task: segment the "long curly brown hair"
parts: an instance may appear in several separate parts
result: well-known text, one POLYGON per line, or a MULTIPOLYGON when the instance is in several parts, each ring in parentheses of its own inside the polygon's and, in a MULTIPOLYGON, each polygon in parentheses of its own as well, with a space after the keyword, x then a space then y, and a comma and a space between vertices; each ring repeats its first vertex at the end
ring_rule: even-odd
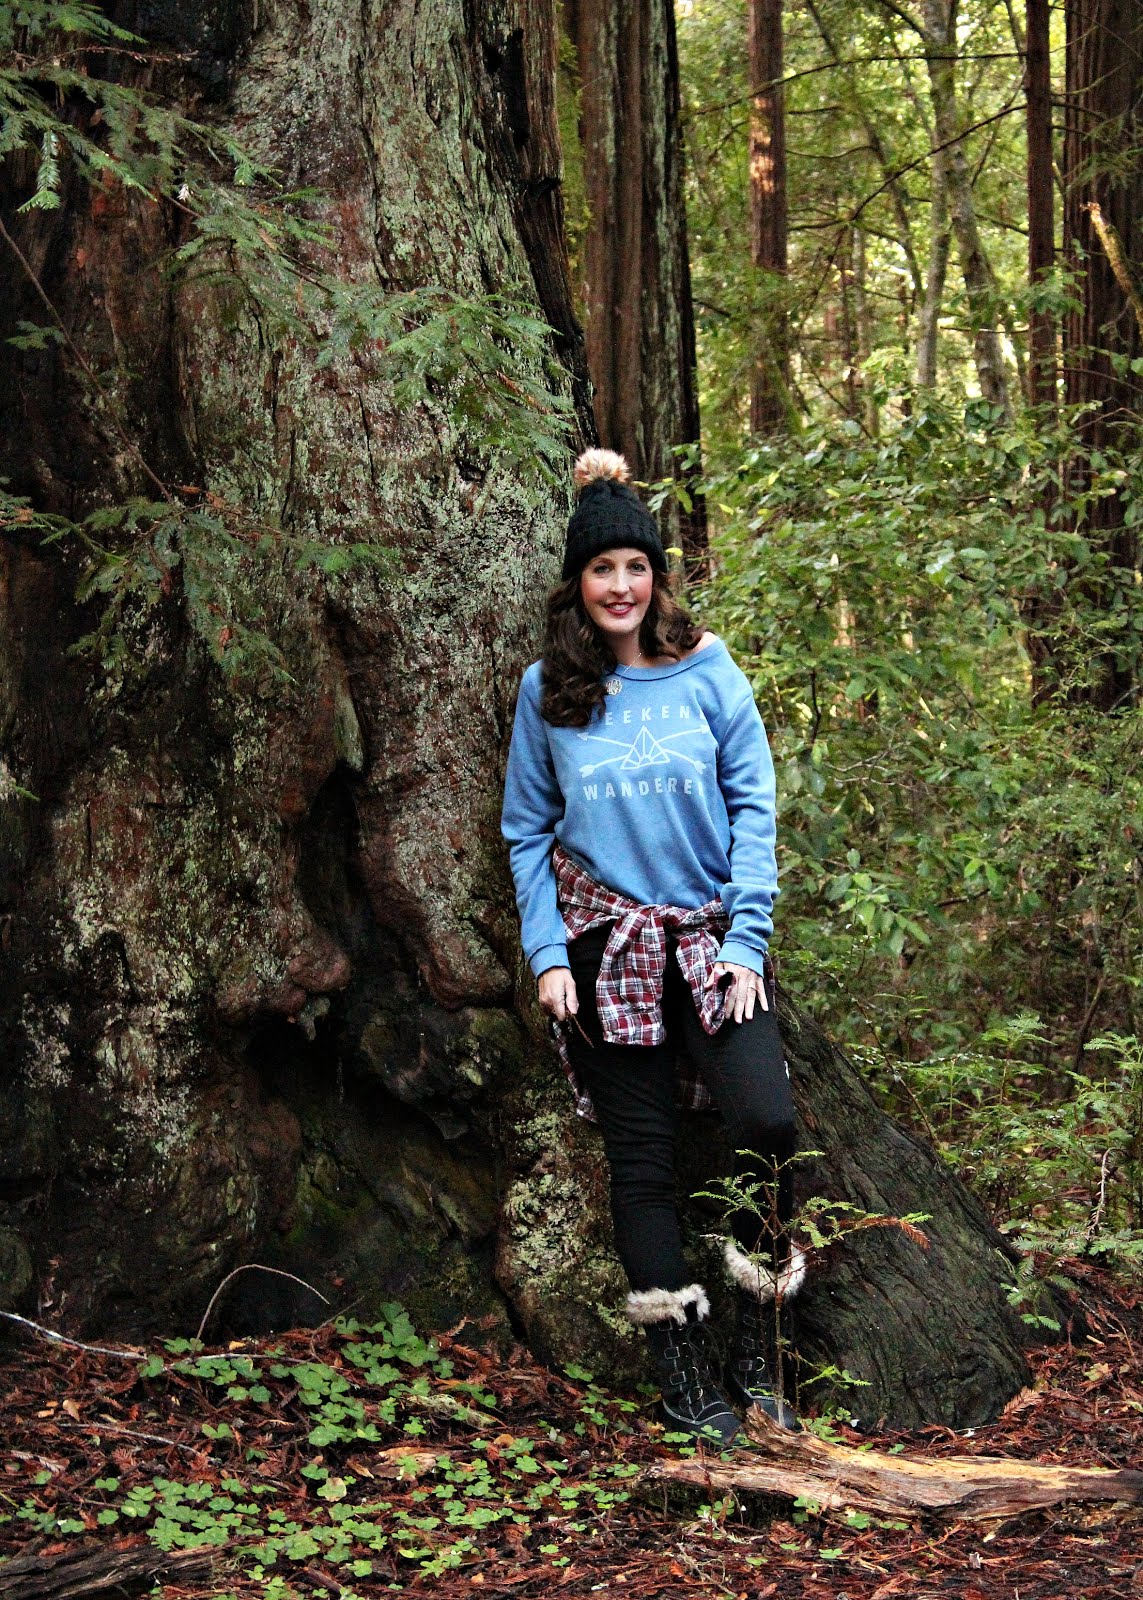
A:
MULTIPOLYGON (((540 714, 552 726, 585 727, 606 698, 603 678, 617 666, 614 655, 586 613, 582 600, 579 573, 558 583, 549 593, 542 669, 543 689, 540 714)), ((696 647, 704 632, 672 595, 668 575, 655 570, 650 604, 640 628, 639 649, 648 660, 665 657, 677 660, 696 647)))

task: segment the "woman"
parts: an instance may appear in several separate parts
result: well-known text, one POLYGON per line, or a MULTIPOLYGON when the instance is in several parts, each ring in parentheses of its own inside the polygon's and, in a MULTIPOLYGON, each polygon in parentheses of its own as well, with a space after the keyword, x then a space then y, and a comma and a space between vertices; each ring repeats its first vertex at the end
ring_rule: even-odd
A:
POLYGON ((725 1386, 741 1405, 757 1403, 787 1427, 793 1414, 772 1392, 763 1358, 765 1307, 801 1286, 805 1260, 787 1241, 795 1131, 791 1087, 775 1017, 767 948, 776 885, 773 763, 749 683, 718 638, 697 628, 670 595, 665 553, 654 520, 632 488, 622 456, 590 449, 575 463, 580 499, 569 523, 562 580, 549 597, 544 658, 527 669, 521 684, 509 758, 502 825, 510 850, 525 951, 584 1109, 600 1122, 608 1158, 617 1249, 629 1280, 627 1315, 644 1328, 662 1380, 664 1417, 672 1427, 729 1441, 739 1429, 735 1411, 709 1370, 698 1333, 710 1307, 683 1254, 673 1169, 677 1050, 682 1046, 722 1113, 735 1148, 740 1182, 767 1184, 771 1211, 745 1206, 730 1218, 724 1258, 737 1287, 738 1315, 725 1386))

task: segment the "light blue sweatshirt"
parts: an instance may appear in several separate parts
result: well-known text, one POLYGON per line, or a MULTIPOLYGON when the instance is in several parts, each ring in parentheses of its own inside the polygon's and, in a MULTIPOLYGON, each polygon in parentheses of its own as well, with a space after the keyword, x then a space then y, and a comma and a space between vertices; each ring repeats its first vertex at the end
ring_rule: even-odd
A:
POLYGON ((720 957, 761 974, 777 894, 774 770, 767 738, 749 683, 718 639, 678 663, 646 668, 619 668, 606 682, 619 685, 585 728, 553 727, 541 718, 542 666, 538 661, 526 670, 520 687, 507 771, 501 828, 509 846, 525 953, 535 975, 567 963, 567 938, 558 908, 551 854, 555 840, 598 881, 641 904, 696 908, 720 896, 731 923, 720 957))

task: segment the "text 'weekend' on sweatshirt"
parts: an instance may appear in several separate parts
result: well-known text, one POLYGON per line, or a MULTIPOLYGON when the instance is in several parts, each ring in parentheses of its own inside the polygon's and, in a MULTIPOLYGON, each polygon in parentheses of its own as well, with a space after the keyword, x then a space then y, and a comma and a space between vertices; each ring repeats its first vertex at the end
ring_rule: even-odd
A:
POLYGON ((607 681, 619 685, 585 728, 552 727, 541 717, 542 665, 529 666, 521 681, 506 778, 502 831, 508 841, 525 953, 535 975, 567 963, 567 937, 557 904, 551 853, 555 839, 600 883, 643 904, 696 908, 720 896, 731 922, 720 957, 761 974, 777 894, 775 780, 767 737, 748 681, 719 639, 678 662, 659 667, 619 668, 607 681))

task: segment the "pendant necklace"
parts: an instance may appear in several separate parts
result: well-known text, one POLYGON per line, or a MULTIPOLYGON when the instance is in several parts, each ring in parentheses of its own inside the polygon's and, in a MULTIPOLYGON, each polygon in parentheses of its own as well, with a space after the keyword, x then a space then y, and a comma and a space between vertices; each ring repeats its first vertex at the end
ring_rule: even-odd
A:
MULTIPOLYGON (((623 667, 617 665, 615 672, 606 679, 604 685, 607 696, 617 696, 622 690, 622 677, 623 667)), ((642 652, 638 651, 634 662, 627 664, 629 668, 635 668, 643 659, 642 652)))

